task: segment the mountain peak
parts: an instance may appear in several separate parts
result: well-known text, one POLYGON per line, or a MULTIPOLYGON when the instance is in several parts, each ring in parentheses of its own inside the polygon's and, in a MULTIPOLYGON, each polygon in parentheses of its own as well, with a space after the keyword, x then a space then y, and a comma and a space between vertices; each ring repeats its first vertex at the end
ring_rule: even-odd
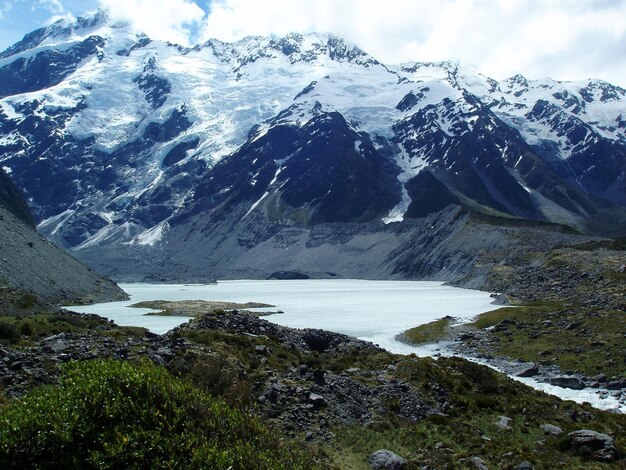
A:
POLYGON ((91 29, 108 26, 109 20, 109 14, 104 10, 99 9, 72 20, 65 18, 60 19, 50 25, 38 29, 24 36, 23 39, 8 48, 0 54, 0 59, 12 56, 40 46, 49 40, 57 38, 68 38, 75 34, 91 29))
POLYGON ((349 62, 367 66, 380 63, 355 45, 351 44, 340 37, 331 34, 317 33, 290 33, 282 37, 274 36, 248 36, 233 42, 225 42, 218 39, 210 39, 198 48, 211 48, 217 57, 226 62, 235 62, 238 68, 262 58, 268 58, 287 57, 291 63, 304 62, 311 62, 326 57, 334 61, 349 62))

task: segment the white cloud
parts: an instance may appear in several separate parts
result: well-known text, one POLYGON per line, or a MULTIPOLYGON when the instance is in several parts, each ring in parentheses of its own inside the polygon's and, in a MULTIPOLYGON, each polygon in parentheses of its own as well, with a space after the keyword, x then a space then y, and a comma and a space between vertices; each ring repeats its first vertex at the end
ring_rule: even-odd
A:
POLYGON ((34 7, 42 7, 46 9, 55 14, 59 15, 65 12, 65 8, 60 0, 37 0, 33 6, 34 7))
POLYGON ((549 75, 557 79, 580 79, 594 76, 626 85, 626 0, 321 0, 214 0, 204 28, 203 39, 213 37, 224 40, 235 40, 247 35, 283 35, 290 32, 333 32, 358 45, 383 62, 392 63, 407 61, 457 60, 495 78, 502 78, 519 72, 534 77, 549 75))
POLYGON ((4 19, 7 14, 11 11, 14 5, 14 1, 4 1, 0 6, 0 19, 4 19))
POLYGON ((0 3, 0 19, 4 19, 15 7, 30 3, 30 10, 34 12, 39 9, 44 9, 51 13, 58 15, 65 13, 65 9, 61 0, 37 0, 33 2, 28 2, 25 0, 5 0, 0 3))
POLYGON ((194 32, 197 26, 205 17, 205 13, 194 1, 186 0, 100 0, 100 6, 109 11, 112 20, 130 21, 136 30, 144 33, 154 39, 166 40, 187 46, 193 38, 194 32))
POLYGON ((76 18, 72 13, 68 12, 67 13, 55 15, 47 19, 43 24, 47 26, 57 22, 58 21, 62 20, 63 21, 67 24, 71 24, 75 22, 76 18))

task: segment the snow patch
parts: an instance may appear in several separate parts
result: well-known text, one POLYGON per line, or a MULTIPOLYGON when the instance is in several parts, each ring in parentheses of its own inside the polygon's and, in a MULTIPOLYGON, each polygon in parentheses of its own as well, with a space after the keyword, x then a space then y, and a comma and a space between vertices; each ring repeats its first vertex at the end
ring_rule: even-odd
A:
POLYGON ((156 226, 144 232, 136 237, 135 240, 138 245, 147 246, 153 246, 161 241, 163 237, 165 232, 169 229, 169 224, 166 222, 162 222, 156 226))
POLYGON ((390 212, 388 216, 383 218, 382 221, 385 224, 400 222, 404 221, 404 215, 408 209, 412 201, 407 191, 405 186, 408 181, 417 175, 428 165, 425 159, 421 157, 411 157, 402 146, 402 151, 396 159, 396 164, 401 168, 401 172, 398 177, 402 190, 401 200, 390 212))

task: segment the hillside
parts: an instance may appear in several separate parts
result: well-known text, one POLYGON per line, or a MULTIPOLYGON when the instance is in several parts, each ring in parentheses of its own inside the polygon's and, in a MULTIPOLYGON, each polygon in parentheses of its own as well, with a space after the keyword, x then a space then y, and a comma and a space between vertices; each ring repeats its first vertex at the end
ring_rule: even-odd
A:
POLYGON ((32 224, 32 218, 18 191, 1 168, 0 170, 0 272, 1 308, 10 310, 14 308, 27 309, 38 304, 70 304, 108 300, 124 299, 127 295, 111 281, 94 272, 38 234, 32 224))

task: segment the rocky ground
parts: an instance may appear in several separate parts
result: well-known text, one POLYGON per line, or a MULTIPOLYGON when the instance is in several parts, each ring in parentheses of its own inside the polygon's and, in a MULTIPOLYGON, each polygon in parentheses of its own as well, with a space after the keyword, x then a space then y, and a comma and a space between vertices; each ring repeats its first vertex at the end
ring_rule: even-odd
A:
POLYGON ((234 406, 253 410, 286 438, 308 443, 333 468, 426 468, 510 468, 527 463, 526 468, 613 468, 623 455, 620 450, 626 442, 626 418, 560 400, 525 387, 493 371, 458 358, 423 359, 393 355, 371 344, 344 335, 318 330, 298 330, 275 325, 259 317, 236 311, 206 313, 164 335, 155 335, 138 328, 118 327, 96 316, 60 311, 47 314, 45 318, 22 316, 12 319, 20 337, 0 348, 0 378, 6 399, 18 398, 35 386, 56 383, 60 366, 67 361, 100 358, 127 360, 145 357, 226 400, 234 406), (400 462, 404 462, 404 467, 376 466, 380 462, 400 462), (388 453, 374 452, 384 448, 388 453))

